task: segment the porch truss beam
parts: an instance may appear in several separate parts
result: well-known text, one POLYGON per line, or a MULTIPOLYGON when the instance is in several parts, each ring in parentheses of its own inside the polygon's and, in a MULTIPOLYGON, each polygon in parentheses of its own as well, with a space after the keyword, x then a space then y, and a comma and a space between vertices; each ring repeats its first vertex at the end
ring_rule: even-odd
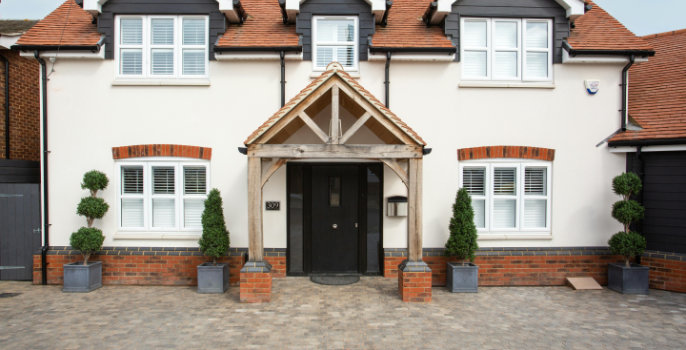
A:
POLYGON ((301 159, 305 158, 320 159, 407 159, 409 158, 416 159, 422 158, 422 147, 414 145, 366 145, 318 144, 256 144, 248 146, 248 158, 286 158, 301 159))
POLYGON ((283 166, 287 161, 287 159, 276 159, 271 162, 271 163, 268 169, 265 174, 262 175, 261 182, 261 188, 263 188, 267 182, 275 172, 283 166))
POLYGON ((340 144, 343 144, 347 142, 367 121, 371 116, 370 112, 366 112, 359 118, 357 120, 343 135, 339 141, 340 144))
POLYGON ((303 109, 298 115, 303 122, 325 143, 329 143, 330 142, 330 138, 312 119, 303 109))
POLYGON ((381 163, 382 162, 392 170, 401 180, 409 190, 408 176, 407 172, 403 168, 401 164, 395 159, 380 159, 381 163))

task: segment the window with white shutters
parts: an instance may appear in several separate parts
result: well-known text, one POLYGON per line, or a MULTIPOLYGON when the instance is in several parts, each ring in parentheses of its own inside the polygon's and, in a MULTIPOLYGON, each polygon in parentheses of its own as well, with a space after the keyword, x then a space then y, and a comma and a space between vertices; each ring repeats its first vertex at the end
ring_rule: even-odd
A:
POLYGON ((472 198, 472 204, 474 211, 474 222, 480 233, 486 234, 493 233, 497 234, 512 233, 533 233, 550 232, 550 186, 551 166, 549 162, 515 163, 499 160, 486 163, 463 162, 460 166, 460 186, 466 189, 472 198))
POLYGON ((462 77, 467 80, 524 81, 546 81, 552 79, 552 20, 546 19, 472 18, 466 17, 461 19, 461 46, 462 77))
POLYGON ((120 182, 120 226, 121 230, 140 231, 189 231, 200 232, 202 228, 201 218, 208 191, 208 166, 206 162, 177 162, 160 160, 144 162, 123 162, 119 164, 120 182))
POLYGON ((357 70, 358 60, 358 21, 357 17, 331 17, 313 16, 313 62, 315 70, 323 70, 331 62, 339 62, 344 68, 352 70, 357 70))
POLYGON ((194 78, 207 76, 208 60, 207 56, 208 46, 208 18, 201 16, 121 16, 116 18, 116 57, 118 76, 126 78, 144 77, 153 78, 180 78, 187 77, 194 78))

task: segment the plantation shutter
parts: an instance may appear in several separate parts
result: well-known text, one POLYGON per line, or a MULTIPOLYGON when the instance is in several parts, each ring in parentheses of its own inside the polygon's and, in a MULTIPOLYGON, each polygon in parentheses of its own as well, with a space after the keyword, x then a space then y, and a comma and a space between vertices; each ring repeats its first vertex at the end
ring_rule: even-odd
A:
POLYGON ((122 191, 121 206, 121 227, 144 227, 144 201, 143 197, 144 185, 144 173, 142 167, 122 167, 121 172, 121 176, 122 182, 121 187, 122 191))
POLYGON ((182 53, 182 75, 205 75, 206 49, 205 44, 206 38, 205 27, 205 19, 193 18, 183 18, 182 23, 182 43, 184 46, 182 53))
POLYGON ((207 191, 206 176, 206 167, 184 167, 184 195, 196 195, 194 196, 184 196, 184 228, 202 228, 201 219, 204 208, 205 195, 207 191), (202 197, 198 197, 197 195, 202 195, 202 197))
POLYGON ((143 66, 142 54, 143 34, 143 22, 142 18, 125 18, 120 20, 120 44, 122 47, 120 50, 120 74, 125 75, 141 75, 143 66))
POLYGON ((465 188, 472 198, 472 205, 474 212, 474 223, 477 228, 484 228, 485 226, 485 189, 486 169, 483 167, 476 167, 472 168, 463 168, 463 181, 462 186, 465 188))
POLYGON ((547 206, 547 198, 539 198, 547 195, 547 168, 542 168, 528 167, 525 169, 524 190, 525 198, 524 202, 523 219, 523 226, 526 228, 546 228, 547 206))
POLYGON ((482 78, 487 76, 487 72, 488 28, 488 20, 465 20, 463 27, 462 45, 464 46, 463 61, 463 72, 465 77, 482 78))
POLYGON ((516 168, 494 168, 493 181, 493 191, 494 195, 493 206, 493 222, 494 228, 516 228, 516 222, 516 168))
POLYGON ((170 18, 153 18, 151 21, 151 45, 159 48, 157 48, 151 48, 151 73, 154 75, 172 75, 174 72, 174 20, 170 18), (173 47, 161 48, 158 46, 171 46, 173 47))
POLYGON ((321 67, 326 67, 330 62, 335 61, 339 62, 345 67, 353 67, 356 61, 354 44, 356 34, 355 21, 350 19, 320 19, 316 21, 316 36, 315 40, 317 57, 316 62, 316 66, 321 67))
POLYGON ((494 44, 493 69, 494 78, 499 78, 510 79, 518 77, 518 63, 519 47, 518 43, 519 39, 518 26, 518 22, 514 21, 504 21, 500 20, 494 22, 493 40, 494 44))
POLYGON ((526 64, 525 68, 526 78, 543 79, 547 78, 549 74, 548 69, 549 56, 550 52, 549 43, 548 22, 544 22, 526 21, 525 43, 526 45, 526 64))
POLYGON ((175 180, 174 167, 152 167, 153 194, 152 205, 152 223, 153 227, 175 227, 175 213, 176 211, 174 193, 175 195, 175 180), (155 196, 157 195, 165 195, 163 196, 155 196), (167 196, 172 194, 172 197, 167 196))

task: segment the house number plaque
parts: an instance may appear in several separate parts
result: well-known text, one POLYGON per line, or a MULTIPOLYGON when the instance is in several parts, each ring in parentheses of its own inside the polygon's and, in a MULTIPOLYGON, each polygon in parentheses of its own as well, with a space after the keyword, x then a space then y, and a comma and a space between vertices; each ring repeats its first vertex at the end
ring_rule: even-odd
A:
POLYGON ((268 210, 272 211, 276 211, 280 210, 280 202, 278 201, 266 201, 265 205, 265 209, 268 210))

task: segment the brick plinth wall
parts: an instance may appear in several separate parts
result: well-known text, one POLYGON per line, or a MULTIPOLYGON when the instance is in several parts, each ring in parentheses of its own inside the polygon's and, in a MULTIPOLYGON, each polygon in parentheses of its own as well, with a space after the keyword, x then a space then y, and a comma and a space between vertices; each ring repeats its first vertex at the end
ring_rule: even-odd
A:
POLYGON ((423 271, 415 271, 404 264, 413 264, 411 263, 403 262, 398 267, 398 275, 397 273, 399 294, 403 302, 430 302, 432 298, 431 271, 428 271, 428 267, 423 271))
MULTIPOLYGON (((124 247, 106 247, 97 254, 91 256, 90 260, 103 262, 103 285, 166 285, 189 286, 197 285, 197 266, 209 260, 195 248, 124 247)), ((63 284, 63 264, 82 261, 82 255, 70 247, 51 247, 47 256, 47 284, 63 284)), ((221 263, 228 263, 230 272, 230 284, 237 285, 240 279, 240 270, 245 262, 245 249, 231 248, 228 256, 217 260, 221 263)), ((41 255, 36 253, 33 257, 33 284, 41 284, 41 255)))
MULTIPOLYGON (((621 257, 612 255, 606 247, 575 247, 571 248, 487 248, 478 250, 475 264, 479 266, 479 286, 546 286, 565 285, 565 277, 588 276, 592 277, 601 284, 607 284, 607 264, 622 261, 621 257)), ((455 260, 444 256, 443 249, 437 248, 424 249, 424 260, 432 270, 431 281, 433 286, 444 286, 446 282, 446 262, 455 260)), ((404 249, 386 249, 384 261, 384 276, 388 278, 395 278, 399 275, 396 262, 406 259, 404 249)))
POLYGON ((272 276, 271 272, 240 272, 240 302, 252 303, 271 302, 271 296, 272 276))
POLYGON ((650 267, 649 277, 650 279, 650 288, 680 292, 686 292, 686 254, 680 254, 650 251, 646 251, 641 260, 641 265, 650 267))
POLYGON ((264 248, 264 259, 272 266, 271 271, 273 278, 285 278, 287 269, 286 262, 286 249, 278 248, 264 248))

